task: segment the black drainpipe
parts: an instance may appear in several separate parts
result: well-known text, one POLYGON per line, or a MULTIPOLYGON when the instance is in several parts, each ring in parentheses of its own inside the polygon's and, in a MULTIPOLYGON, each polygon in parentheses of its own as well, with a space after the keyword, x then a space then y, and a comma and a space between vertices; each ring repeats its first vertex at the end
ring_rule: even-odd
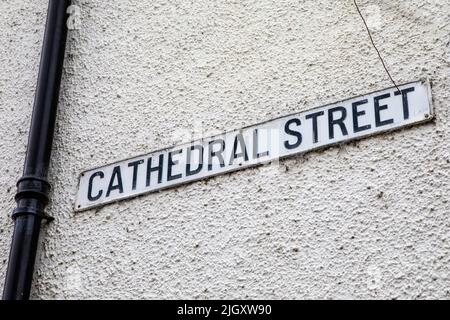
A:
POLYGON ((67 18, 67 10, 70 4, 71 0, 49 0, 48 12, 39 73, 27 150, 22 179, 17 182, 17 193, 15 197, 18 206, 11 215, 15 222, 14 230, 3 294, 3 300, 28 300, 29 298, 41 225, 42 220, 51 220, 52 218, 46 215, 44 210, 49 200, 48 195, 50 187, 47 177, 50 160, 59 95, 59 91, 63 67, 67 30, 66 24, 67 18))

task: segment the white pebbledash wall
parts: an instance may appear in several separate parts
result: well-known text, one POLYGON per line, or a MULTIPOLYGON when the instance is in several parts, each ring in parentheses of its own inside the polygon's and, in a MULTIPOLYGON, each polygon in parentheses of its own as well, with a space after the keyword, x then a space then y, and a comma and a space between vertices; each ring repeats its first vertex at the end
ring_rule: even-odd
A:
MULTIPOLYGON (((234 129, 391 86, 351 0, 333 1, 213 0, 98 1, 74 0, 81 12, 69 35, 50 178, 53 187, 48 211, 56 220, 45 228, 33 286, 33 299, 256 298, 384 298, 389 299, 450 298, 450 69, 449 64, 450 4, 447 0, 378 1, 358 1, 394 79, 399 83, 430 78, 436 117, 434 122, 281 161, 279 165, 265 166, 225 175, 75 214, 73 206, 80 171, 162 148, 201 135, 234 129)), ((10 214, 14 208, 15 184, 21 174, 25 154, 48 1, 1 0, 0 7, 0 280, 3 287, 13 227, 10 214)))

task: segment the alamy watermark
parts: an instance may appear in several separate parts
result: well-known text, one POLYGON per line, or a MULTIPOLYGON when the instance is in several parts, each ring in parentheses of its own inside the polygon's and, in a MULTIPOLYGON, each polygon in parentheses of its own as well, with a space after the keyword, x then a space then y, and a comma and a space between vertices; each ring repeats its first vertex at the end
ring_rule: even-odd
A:
POLYGON ((81 13, 82 15, 81 7, 77 5, 70 5, 67 10, 67 14, 69 14, 69 16, 66 23, 68 29, 71 30, 79 30, 81 27, 81 13))

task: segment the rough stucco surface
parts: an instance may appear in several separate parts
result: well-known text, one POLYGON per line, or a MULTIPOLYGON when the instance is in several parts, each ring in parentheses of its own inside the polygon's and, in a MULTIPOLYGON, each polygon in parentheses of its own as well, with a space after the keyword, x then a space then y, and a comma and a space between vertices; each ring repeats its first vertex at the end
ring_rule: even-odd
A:
MULTIPOLYGON (((46 228, 32 293, 34 299, 251 298, 327 298, 450 299, 450 159, 449 62, 450 6, 448 0, 358 1, 373 30, 373 35, 395 79, 400 83, 431 78, 436 120, 431 123, 284 160, 277 166, 265 166, 213 178, 77 214, 72 209, 80 171, 172 145, 179 138, 189 140, 188 132, 221 132, 391 86, 351 0, 339 1, 224 1, 134 1, 126 0, 102 1, 80 0, 74 2, 82 9, 80 28, 70 31, 50 177, 53 188, 48 212, 57 219, 46 228)), ((46 14, 47 1, 1 0, 0 5, 0 279, 3 284, 13 224, 8 215, 14 207, 15 183, 20 176, 25 153, 46 14)))

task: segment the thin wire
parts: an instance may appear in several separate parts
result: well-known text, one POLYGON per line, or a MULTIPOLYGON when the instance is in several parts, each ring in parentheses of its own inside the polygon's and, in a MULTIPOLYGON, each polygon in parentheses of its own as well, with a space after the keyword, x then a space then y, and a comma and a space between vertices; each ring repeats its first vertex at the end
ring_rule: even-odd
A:
POLYGON ((354 3, 358 12, 360 16, 363 21, 373 46, 375 49, 384 68, 390 79, 399 92, 401 91, 394 80, 389 71, 382 57, 380 52, 375 44, 371 34, 371 32, 362 14, 356 1, 357 0, 354 0, 354 3))

